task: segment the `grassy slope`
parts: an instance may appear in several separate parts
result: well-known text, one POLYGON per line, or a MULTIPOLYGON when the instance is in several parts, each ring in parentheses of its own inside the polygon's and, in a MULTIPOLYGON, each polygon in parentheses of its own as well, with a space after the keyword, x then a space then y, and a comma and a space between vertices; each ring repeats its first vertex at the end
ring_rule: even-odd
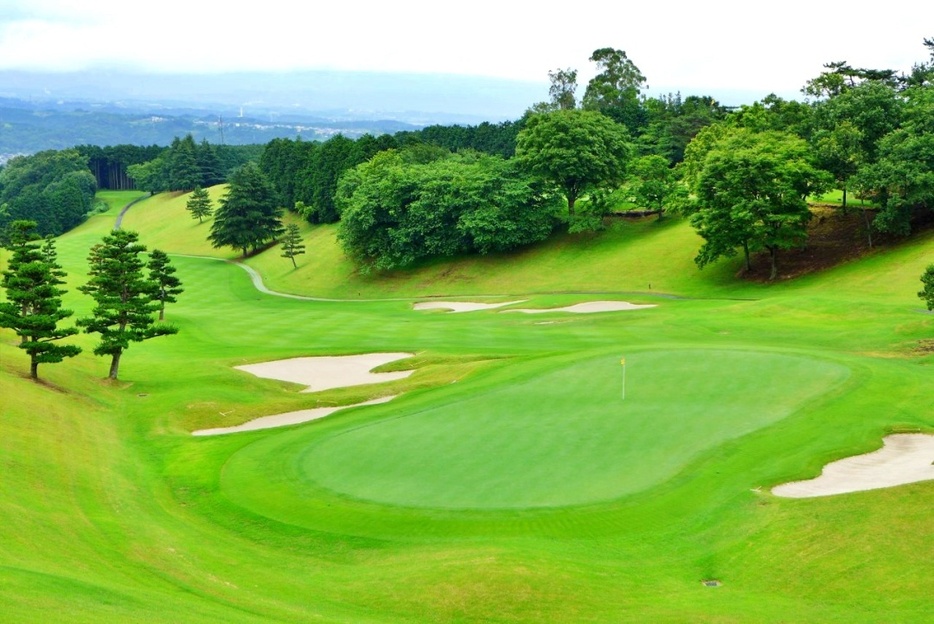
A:
MULTIPOLYGON (((878 446, 880 434, 892 427, 934 429, 929 413, 930 357, 910 357, 914 341, 931 335, 934 322, 914 296, 919 275, 934 253, 931 236, 817 276, 777 286, 735 285, 730 263, 699 273, 690 263, 697 241, 683 223, 646 221, 592 238, 586 254, 562 238, 512 257, 441 263, 383 281, 354 277, 331 243, 332 228, 306 229, 309 256, 297 272, 275 250, 251 260, 275 287, 316 295, 385 296, 649 290, 704 297, 757 300, 670 301, 640 314, 568 318, 512 315, 413 313, 406 302, 313 304, 258 295, 237 267, 177 257, 187 293, 168 313, 183 333, 130 348, 119 385, 104 384, 105 362, 86 353, 70 363, 39 368, 48 384, 35 386, 23 377, 25 361, 8 331, 0 333, 0 461, 4 467, 0 486, 0 619, 15 621, 352 621, 357 622, 602 621, 926 621, 932 576, 929 559, 929 483, 823 500, 786 501, 752 489, 816 473, 828 459, 878 446), (291 459, 312 440, 390 415, 395 407, 428 411, 453 399, 504 391, 518 374, 562 369, 552 364, 617 352, 617 344, 632 352, 691 347, 797 354, 846 366, 852 376, 843 386, 775 424, 703 450, 672 480, 628 498, 578 508, 464 512, 422 511, 326 497, 295 476, 291 459), (419 349, 418 372, 404 383, 298 396, 290 385, 256 380, 229 369, 235 363, 293 355, 419 349), (397 402, 271 435, 262 433, 194 441, 185 432, 205 425, 228 424, 276 410, 355 400, 398 390, 412 391, 397 402), (719 589, 701 587, 708 576, 725 582, 719 589)), ((184 200, 157 197, 132 208, 124 224, 142 230, 144 241, 172 252, 229 254, 210 250, 199 237, 206 229, 184 215, 184 200)), ((63 238, 58 248, 74 285, 80 283, 87 249, 113 222, 113 210, 63 238)), ((532 299, 541 306, 590 298, 552 294, 532 299)), ((84 314, 88 304, 72 294, 68 303, 84 314)))

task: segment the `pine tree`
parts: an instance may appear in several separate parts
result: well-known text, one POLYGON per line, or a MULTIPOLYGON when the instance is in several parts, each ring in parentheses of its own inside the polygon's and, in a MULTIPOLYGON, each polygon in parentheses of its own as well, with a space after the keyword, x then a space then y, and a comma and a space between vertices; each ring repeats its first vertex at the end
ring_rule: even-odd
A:
POLYGON ((150 253, 150 259, 146 267, 150 270, 149 277, 153 287, 153 299, 159 303, 159 321, 164 320, 165 304, 177 302, 175 296, 183 292, 179 278, 174 275, 176 268, 172 266, 166 253, 158 249, 153 249, 150 253))
POLYGON ((199 219, 199 223, 203 223, 203 219, 210 216, 213 211, 213 205, 207 190, 197 186, 191 194, 187 202, 186 207, 193 217, 199 219))
POLYGON ((280 256, 291 260, 293 264, 293 268, 298 268, 294 257, 305 253, 305 248, 301 234, 298 226, 294 223, 287 226, 281 247, 283 252, 280 256))
POLYGON ((154 284, 143 272, 144 264, 139 256, 146 251, 146 247, 138 242, 138 233, 126 230, 116 230, 103 237, 102 242, 92 247, 88 258, 90 267, 88 283, 78 289, 93 298, 96 303, 91 317, 79 319, 77 323, 88 333, 99 333, 102 338, 94 350, 95 355, 112 356, 109 377, 116 380, 123 351, 129 347, 130 342, 138 342, 158 336, 177 333, 177 328, 168 325, 156 324, 153 315, 162 305, 153 298, 154 284))
POLYGON ((45 363, 57 363, 81 353, 81 348, 73 345, 55 345, 55 341, 79 333, 76 328, 59 328, 58 323, 73 314, 71 310, 63 309, 61 296, 67 291, 58 287, 64 283, 65 274, 58 262, 53 239, 49 238, 40 247, 35 234, 36 223, 31 221, 16 221, 10 226, 9 243, 13 255, 0 283, 6 293, 6 302, 0 304, 0 327, 12 328, 21 338, 20 348, 30 355, 30 377, 38 380, 38 365, 45 363))
POLYGON ((282 233, 283 227, 281 222, 282 210, 278 205, 274 191, 256 165, 249 162, 232 174, 227 195, 221 199, 208 238, 214 247, 228 246, 241 250, 246 257, 249 248, 255 250, 261 245, 274 239, 282 233))

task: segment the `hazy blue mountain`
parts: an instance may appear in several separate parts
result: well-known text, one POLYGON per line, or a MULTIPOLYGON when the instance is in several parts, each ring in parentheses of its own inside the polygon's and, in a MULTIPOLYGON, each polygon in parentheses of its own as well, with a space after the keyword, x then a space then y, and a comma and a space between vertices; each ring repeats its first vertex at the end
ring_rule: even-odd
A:
POLYGON ((264 143, 275 137, 323 139, 338 133, 351 137, 413 129, 433 124, 475 124, 516 119, 533 103, 547 98, 547 85, 490 78, 447 75, 312 71, 273 73, 246 72, 203 75, 144 74, 127 71, 90 70, 70 73, 0 71, 0 157, 49 149, 60 149, 79 144, 169 144, 174 137, 191 133, 196 139, 225 144, 264 143))

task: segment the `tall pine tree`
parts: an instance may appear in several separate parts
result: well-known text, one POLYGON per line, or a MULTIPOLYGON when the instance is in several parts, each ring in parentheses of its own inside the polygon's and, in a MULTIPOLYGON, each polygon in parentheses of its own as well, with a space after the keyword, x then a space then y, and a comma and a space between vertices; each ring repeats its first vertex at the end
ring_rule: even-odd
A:
POLYGON ((158 249, 153 249, 150 253, 150 259, 147 265, 153 290, 153 299, 159 303, 159 321, 164 320, 165 304, 177 302, 175 296, 183 292, 179 278, 175 276, 176 268, 172 266, 167 254, 163 251, 158 249))
POLYGON ((61 296, 67 291, 59 287, 64 281, 65 274, 58 262, 53 240, 49 237, 41 247, 36 238, 36 223, 31 221, 15 221, 10 226, 9 245, 13 253, 7 269, 2 274, 0 285, 5 289, 7 302, 0 303, 0 326, 12 329, 21 339, 20 347, 30 355, 30 377, 38 380, 38 364, 62 362, 66 357, 73 357, 81 352, 81 348, 73 345, 58 345, 54 342, 79 332, 76 328, 59 328, 58 323, 73 314, 71 310, 63 309, 61 296))
POLYGON ((249 248, 255 250, 265 243, 274 239, 282 233, 283 227, 281 222, 282 210, 278 205, 275 193, 257 166, 252 163, 247 163, 232 174, 226 196, 220 200, 220 205, 216 211, 208 239, 215 248, 227 246, 242 250, 243 256, 247 255, 249 248))

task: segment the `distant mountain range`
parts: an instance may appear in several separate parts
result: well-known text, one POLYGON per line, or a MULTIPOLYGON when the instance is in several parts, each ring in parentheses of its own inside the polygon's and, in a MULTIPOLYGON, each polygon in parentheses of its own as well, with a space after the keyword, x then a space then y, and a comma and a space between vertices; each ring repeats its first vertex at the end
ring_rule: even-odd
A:
POLYGON ((79 144, 169 144, 174 137, 190 133, 198 140, 231 144, 264 143, 276 137, 322 139, 337 133, 354 136, 420 128, 432 124, 475 124, 485 121, 495 122, 517 118, 532 104, 547 98, 547 85, 490 78, 438 75, 337 72, 241 73, 202 75, 141 74, 122 71, 91 71, 64 73, 0 71, 0 154, 30 153, 44 149, 60 149, 79 144))

